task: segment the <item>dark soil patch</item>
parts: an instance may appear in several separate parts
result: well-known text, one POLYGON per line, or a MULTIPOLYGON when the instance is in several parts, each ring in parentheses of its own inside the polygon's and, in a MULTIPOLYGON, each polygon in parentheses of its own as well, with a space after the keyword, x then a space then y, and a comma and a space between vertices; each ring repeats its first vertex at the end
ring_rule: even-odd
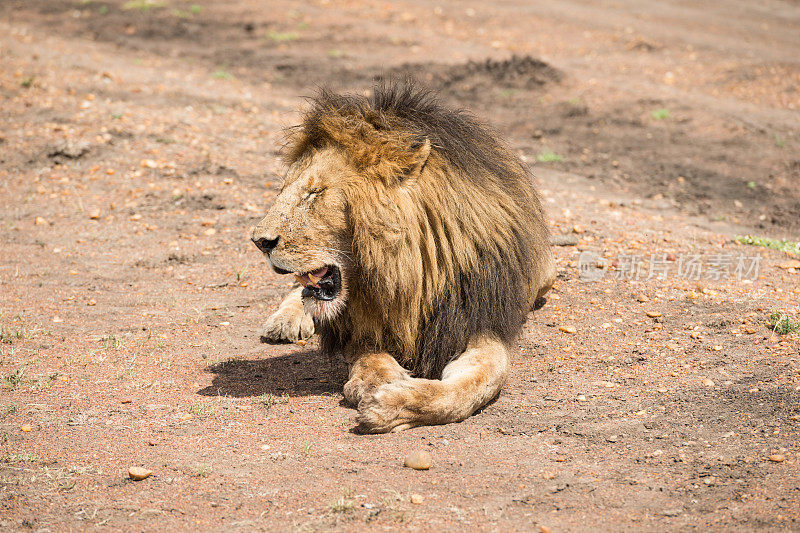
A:
POLYGON ((544 62, 529 56, 520 57, 514 55, 509 59, 503 60, 487 59, 483 61, 469 61, 463 64, 449 65, 433 63, 406 64, 392 69, 385 75, 377 77, 383 79, 410 77, 419 80, 436 90, 455 98, 474 99, 479 96, 485 97, 487 93, 494 95, 499 91, 523 90, 528 91, 539 91, 547 84, 559 82, 563 76, 561 72, 544 62))

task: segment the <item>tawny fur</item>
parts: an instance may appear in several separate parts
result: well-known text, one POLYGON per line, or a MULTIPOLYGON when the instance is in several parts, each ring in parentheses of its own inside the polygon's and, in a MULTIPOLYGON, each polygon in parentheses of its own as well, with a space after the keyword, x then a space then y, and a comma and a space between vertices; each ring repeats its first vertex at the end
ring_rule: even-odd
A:
MULTIPOLYGON (((344 296, 333 303, 306 299, 306 311, 315 317, 315 327, 326 350, 342 353, 356 367, 374 375, 360 382, 375 381, 369 386, 350 385, 347 395, 361 401, 362 421, 373 430, 388 430, 375 416, 374 402, 422 401, 419 390, 450 395, 449 416, 419 415, 417 423, 443 423, 467 416, 497 393, 505 378, 506 346, 515 340, 535 300, 550 289, 556 275, 541 204, 526 167, 497 137, 466 114, 441 107, 430 94, 402 84, 376 88, 372 98, 321 93, 299 127, 291 131, 285 154, 289 169, 284 188, 266 218, 257 226, 253 237, 281 237, 269 260, 280 270, 306 272, 333 263, 341 268, 344 296), (447 368, 464 366, 470 360, 473 377, 454 381, 447 368), (460 387, 468 397, 453 401, 454 387, 460 387), (470 346, 485 346, 485 360, 477 364, 479 349, 470 346)), ((391 427, 411 427, 415 422, 401 422, 391 427)))

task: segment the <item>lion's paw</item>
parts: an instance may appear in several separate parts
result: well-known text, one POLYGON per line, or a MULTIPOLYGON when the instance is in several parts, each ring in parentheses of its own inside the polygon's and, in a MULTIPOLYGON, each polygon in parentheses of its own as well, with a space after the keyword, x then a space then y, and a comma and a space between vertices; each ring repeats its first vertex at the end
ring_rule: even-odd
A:
POLYGON ((395 363, 394 367, 383 367, 371 372, 366 372, 362 369, 344 385, 343 392, 346 401, 353 406, 358 406, 363 397, 380 386, 386 384, 404 381, 410 379, 407 371, 395 363))
POLYGON ((352 378, 343 386, 343 394, 347 403, 353 406, 357 406, 369 388, 368 384, 359 378, 352 378))
POLYGON ((261 342, 274 344, 283 343, 293 343, 310 338, 314 333, 314 325, 313 318, 302 310, 302 307, 298 309, 290 306, 286 306, 281 308, 269 317, 262 328, 260 335, 261 342))
POLYGON ((358 430, 367 433, 379 433, 396 432, 411 428, 416 426, 414 413, 407 409, 407 405, 413 400, 411 391, 402 384, 391 383, 382 385, 364 394, 358 405, 359 414, 357 418, 358 430))

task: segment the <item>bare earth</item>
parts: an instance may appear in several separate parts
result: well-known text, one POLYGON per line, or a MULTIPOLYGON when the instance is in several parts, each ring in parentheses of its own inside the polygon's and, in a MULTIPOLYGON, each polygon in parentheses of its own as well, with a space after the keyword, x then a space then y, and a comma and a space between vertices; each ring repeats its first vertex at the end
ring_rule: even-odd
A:
POLYGON ((799 318, 800 272, 786 253, 735 243, 735 234, 800 239, 800 4, 794 0, 683 2, 503 1, 305 2, 233 0, 206 3, 38 0, 5 0, 0 6, 0 529, 5 531, 140 530, 572 530, 800 530, 800 336, 775 334, 765 323, 775 309, 799 318), (577 245, 556 247, 561 276, 545 307, 532 316, 517 347, 509 384, 496 401, 463 423, 373 437, 353 433, 355 411, 341 404, 346 368, 309 345, 259 345, 257 330, 291 283, 270 270, 247 236, 281 187, 280 136, 318 84, 363 92, 376 77, 415 75, 495 127, 530 162, 545 198, 554 234, 577 238, 577 245), (714 257, 760 260, 757 280, 740 282, 732 269, 710 276, 714 257), (613 266, 598 282, 581 281, 577 257, 590 250, 613 266), (422 448, 434 456, 429 472, 403 468, 405 454, 422 448), (694 279, 676 270, 697 255, 705 269, 694 279), (624 268, 632 255, 645 262, 640 279, 624 268), (143 482, 127 478, 132 465, 153 471, 143 482), (650 260, 668 269, 666 280, 651 276, 650 260))

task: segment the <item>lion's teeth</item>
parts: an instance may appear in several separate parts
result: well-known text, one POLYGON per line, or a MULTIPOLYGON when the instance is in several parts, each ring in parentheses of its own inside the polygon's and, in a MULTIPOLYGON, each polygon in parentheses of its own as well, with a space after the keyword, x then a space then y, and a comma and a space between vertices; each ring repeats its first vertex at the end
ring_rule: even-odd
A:
POLYGON ((308 277, 311 282, 311 284, 315 285, 319 282, 321 278, 316 276, 313 274, 310 273, 306 275, 308 276, 308 277))
POLYGON ((295 274, 295 279, 296 277, 297 282, 304 286, 305 286, 305 282, 304 277, 298 274, 295 274))

